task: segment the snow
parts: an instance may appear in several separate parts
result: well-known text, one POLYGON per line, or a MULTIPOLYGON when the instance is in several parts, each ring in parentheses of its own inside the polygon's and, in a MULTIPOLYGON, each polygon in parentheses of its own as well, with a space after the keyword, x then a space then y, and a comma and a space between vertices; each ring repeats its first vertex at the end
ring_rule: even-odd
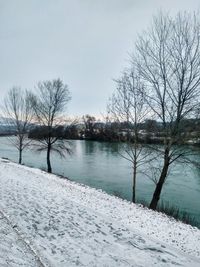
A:
POLYGON ((200 266, 200 230, 172 219, 164 215, 141 207, 107 194, 99 190, 93 189, 39 170, 21 166, 0 158, 0 267, 25 266, 29 267, 46 266, 54 267, 93 266, 105 267, 128 266, 140 267, 145 266, 186 266, 195 267, 200 266))
POLYGON ((0 266, 2 267, 7 266, 11 267, 22 266, 37 267, 42 266, 39 260, 32 250, 29 247, 15 230, 14 230, 12 225, 10 225, 9 221, 6 219, 2 213, 0 213, 0 266))

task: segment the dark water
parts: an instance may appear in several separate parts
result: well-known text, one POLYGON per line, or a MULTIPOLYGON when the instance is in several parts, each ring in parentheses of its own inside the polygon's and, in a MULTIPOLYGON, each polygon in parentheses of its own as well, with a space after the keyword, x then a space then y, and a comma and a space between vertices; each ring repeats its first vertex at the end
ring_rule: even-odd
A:
MULTIPOLYGON (((113 143, 103 143, 87 141, 72 141, 72 144, 74 152, 72 156, 68 156, 64 159, 62 159, 56 155, 52 155, 52 164, 53 172, 66 176, 75 181, 97 188, 102 189, 110 194, 115 194, 130 201, 131 195, 132 180, 131 176, 132 170, 129 162, 121 157, 118 152, 123 144, 113 143)), ((171 170, 168 178, 162 193, 161 199, 179 207, 182 211, 186 211, 200 222, 200 171, 193 167, 183 164, 176 164, 171 170)), ((149 179, 140 173, 137 180, 137 199, 143 199, 149 202, 152 196, 154 188, 154 183, 149 179)), ((46 169, 45 153, 38 154, 38 153, 31 150, 26 150, 24 153, 23 161, 25 165, 46 169)), ((18 154, 15 148, 11 146, 7 138, 2 137, 0 145, 0 157, 6 157, 14 161, 18 161, 18 154)), ((200 161, 200 150, 199 153, 199 157, 195 159, 200 161)), ((191 150, 194 148, 186 148, 191 150)))

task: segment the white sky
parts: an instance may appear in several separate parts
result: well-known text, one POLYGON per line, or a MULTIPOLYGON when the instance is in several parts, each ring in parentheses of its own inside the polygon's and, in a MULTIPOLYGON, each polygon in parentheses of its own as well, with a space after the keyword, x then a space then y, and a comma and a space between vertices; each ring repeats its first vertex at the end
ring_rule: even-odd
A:
POLYGON ((88 113, 92 115, 98 115, 102 112, 105 112, 106 103, 115 88, 115 84, 112 79, 118 78, 123 70, 128 64, 129 56, 127 55, 133 51, 134 43, 137 35, 150 24, 152 16, 156 14, 160 9, 173 14, 180 10, 188 10, 192 11, 200 9, 200 0, 194 0, 106 0, 0 0, 0 97, 2 100, 8 89, 15 85, 34 90, 34 87, 38 81, 43 80, 52 79, 60 77, 66 83, 67 83, 72 94, 72 100, 69 106, 68 111, 70 115, 83 115, 88 113))

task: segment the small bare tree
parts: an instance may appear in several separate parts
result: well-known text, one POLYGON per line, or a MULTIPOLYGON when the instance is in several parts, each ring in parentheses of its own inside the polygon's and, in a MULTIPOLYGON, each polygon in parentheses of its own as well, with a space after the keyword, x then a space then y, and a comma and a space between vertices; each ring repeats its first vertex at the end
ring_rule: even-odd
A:
POLYGON ((62 136, 58 135, 55 129, 60 123, 60 117, 63 113, 69 100, 71 99, 69 89, 68 91, 68 86, 64 84, 60 79, 56 79, 56 80, 40 82, 37 87, 37 94, 32 96, 32 104, 34 111, 36 120, 39 125, 43 127, 43 132, 38 139, 38 151, 46 151, 47 155, 46 157, 47 161, 47 169, 50 174, 52 171, 50 156, 51 156, 51 152, 57 152, 61 156, 65 156, 65 152, 70 153, 70 149, 67 142, 63 140, 62 136))
POLYGON ((139 37, 136 46, 136 55, 133 59, 133 65, 136 62, 138 70, 145 84, 146 92, 146 100, 151 109, 151 112, 156 115, 158 120, 162 123, 162 130, 164 135, 163 142, 163 149, 159 149, 163 157, 163 162, 160 175, 157 180, 156 187, 150 205, 150 209, 156 209, 161 193, 164 184, 169 171, 169 167, 175 162, 185 155, 185 151, 180 145, 184 139, 181 130, 181 124, 184 119, 191 117, 197 106, 199 101, 200 91, 200 23, 195 14, 180 13, 174 18, 161 14, 153 19, 153 23, 150 29, 139 37))
POLYGON ((16 147, 19 152, 19 164, 23 163, 22 162, 22 153, 25 148, 30 144, 30 140, 28 140, 27 136, 33 116, 33 109, 32 109, 30 93, 26 90, 22 90, 21 88, 17 87, 13 87, 8 93, 4 100, 4 105, 3 110, 6 121, 9 126, 14 128, 16 132, 16 138, 9 138, 12 144, 16 147))
POLYGON ((120 80, 116 80, 117 84, 116 92, 113 95, 108 106, 108 113, 113 117, 114 121, 121 122, 126 122, 127 128, 127 145, 125 145, 124 153, 120 155, 127 160, 131 162, 133 170, 133 177, 132 198, 132 202, 136 202, 136 179, 138 171, 143 164, 149 159, 149 153, 147 153, 148 149, 144 148, 143 144, 139 138, 140 125, 144 120, 147 114, 147 105, 146 107, 143 91, 144 91, 143 84, 140 79, 139 75, 132 71, 129 73, 125 72, 120 80))
POLYGON ((96 120, 96 118, 95 117, 88 114, 84 115, 86 116, 82 116, 82 120, 84 124, 85 128, 85 138, 89 138, 89 139, 93 137, 94 133, 94 127, 96 120))

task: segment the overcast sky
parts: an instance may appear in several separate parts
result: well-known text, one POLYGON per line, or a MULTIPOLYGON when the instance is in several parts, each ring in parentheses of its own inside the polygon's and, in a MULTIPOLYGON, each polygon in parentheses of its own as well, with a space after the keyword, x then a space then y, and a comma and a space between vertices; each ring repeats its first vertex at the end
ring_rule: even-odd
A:
POLYGON ((19 86, 33 90, 36 83, 41 80, 53 79, 59 77, 68 85, 72 95, 72 100, 69 106, 68 111, 70 115, 80 115, 87 114, 96 115, 105 112, 106 103, 108 98, 116 86, 112 79, 118 78, 123 70, 128 64, 129 56, 127 55, 133 51, 134 42, 138 33, 139 33, 149 25, 153 16, 161 9, 169 12, 173 14, 180 10, 188 10, 192 11, 200 9, 200 0, 194 0, 82 0, 0 0, 0 97, 2 99, 7 91, 13 86, 19 86))

